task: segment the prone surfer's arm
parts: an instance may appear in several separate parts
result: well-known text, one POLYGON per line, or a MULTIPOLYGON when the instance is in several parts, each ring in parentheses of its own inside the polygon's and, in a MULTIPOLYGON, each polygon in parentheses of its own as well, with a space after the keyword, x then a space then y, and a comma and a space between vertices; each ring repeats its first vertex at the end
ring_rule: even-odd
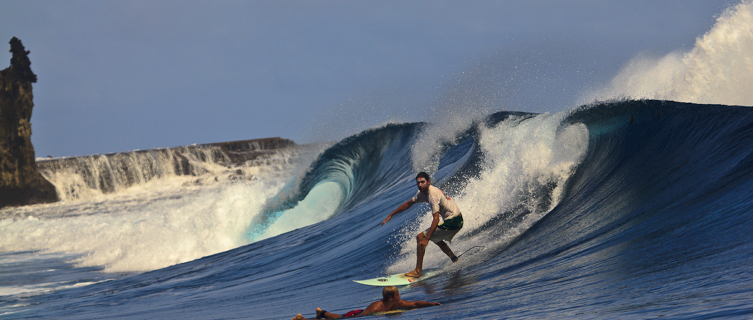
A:
POLYGON ((382 225, 383 225, 391 219, 393 215, 394 215, 401 212, 406 210, 412 206, 415 203, 412 199, 407 201, 401 205, 391 213, 388 216, 381 224, 382 225))
POLYGON ((402 309, 423 308, 421 307, 437 306, 442 304, 438 302, 416 301, 408 301, 402 300, 397 304, 397 308, 402 309))
POLYGON ((430 228, 426 236, 426 239, 431 239, 431 238, 437 227, 439 223, 439 212, 434 212, 433 215, 433 220, 430 228))

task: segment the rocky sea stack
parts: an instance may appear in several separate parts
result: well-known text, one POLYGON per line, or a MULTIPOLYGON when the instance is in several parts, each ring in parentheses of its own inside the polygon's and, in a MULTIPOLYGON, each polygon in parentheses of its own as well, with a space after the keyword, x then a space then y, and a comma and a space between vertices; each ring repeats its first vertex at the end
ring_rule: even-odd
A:
POLYGON ((33 102, 32 83, 36 82, 37 78, 30 68, 31 63, 28 57, 30 51, 26 51, 20 40, 14 37, 9 41, 12 55, 10 67, 0 71, 0 208, 8 206, 19 206, 33 204, 54 202, 58 200, 54 186, 46 180, 42 176, 37 170, 34 149, 31 142, 31 121, 33 102))

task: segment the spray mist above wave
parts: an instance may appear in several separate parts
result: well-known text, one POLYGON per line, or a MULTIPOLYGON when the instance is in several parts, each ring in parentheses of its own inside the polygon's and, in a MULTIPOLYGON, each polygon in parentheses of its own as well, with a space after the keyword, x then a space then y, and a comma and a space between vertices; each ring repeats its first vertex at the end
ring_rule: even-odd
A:
MULTIPOLYGON (((479 105, 472 103, 473 99, 461 99, 452 95, 444 105, 437 106, 430 110, 431 119, 429 124, 423 127, 411 149, 411 158, 414 172, 426 172, 431 174, 438 169, 440 159, 449 147, 458 143, 470 135, 476 135, 473 131, 478 128, 478 124, 484 121, 492 113, 490 107, 485 104, 479 105)), ((464 91, 471 84, 461 83, 458 88, 453 88, 454 91, 464 91)), ((481 99, 479 94, 475 99, 481 99)))
POLYGON ((753 105, 753 60, 749 57, 753 49, 753 1, 746 0, 722 12, 711 30, 696 40, 695 47, 687 53, 673 52, 661 58, 654 58, 642 55, 631 60, 607 86, 581 97, 581 105, 599 100, 608 100, 616 98, 651 99, 710 104, 745 105, 749 106, 753 105))

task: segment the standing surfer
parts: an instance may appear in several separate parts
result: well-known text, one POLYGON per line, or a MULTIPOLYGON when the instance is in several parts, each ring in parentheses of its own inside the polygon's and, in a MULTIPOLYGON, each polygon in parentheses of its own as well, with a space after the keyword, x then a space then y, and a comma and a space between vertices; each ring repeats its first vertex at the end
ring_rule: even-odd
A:
POLYGON ((414 270, 405 274, 406 277, 422 277, 422 266, 425 250, 430 240, 437 244, 444 253, 455 263, 458 259, 454 254, 445 241, 451 242, 452 238, 459 232, 463 225, 463 220, 462 215, 456 204, 437 187, 431 186, 431 182, 428 174, 424 172, 420 172, 416 177, 418 191, 414 197, 401 205, 391 213, 388 216, 381 224, 382 226, 391 219, 393 215, 406 210, 416 203, 421 202, 426 202, 430 204, 433 215, 432 223, 430 227, 417 235, 417 259, 416 266, 414 270), (440 223, 440 215, 442 218, 442 223, 440 223))

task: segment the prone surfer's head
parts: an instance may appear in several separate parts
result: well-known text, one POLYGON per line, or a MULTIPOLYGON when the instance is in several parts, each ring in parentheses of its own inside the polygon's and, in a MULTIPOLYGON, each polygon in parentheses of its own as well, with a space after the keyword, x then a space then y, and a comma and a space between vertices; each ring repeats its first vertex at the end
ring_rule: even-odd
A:
POLYGON ((384 300, 388 300, 393 297, 398 298, 398 300, 400 296, 397 287, 393 286, 385 286, 382 292, 383 298, 384 300))

